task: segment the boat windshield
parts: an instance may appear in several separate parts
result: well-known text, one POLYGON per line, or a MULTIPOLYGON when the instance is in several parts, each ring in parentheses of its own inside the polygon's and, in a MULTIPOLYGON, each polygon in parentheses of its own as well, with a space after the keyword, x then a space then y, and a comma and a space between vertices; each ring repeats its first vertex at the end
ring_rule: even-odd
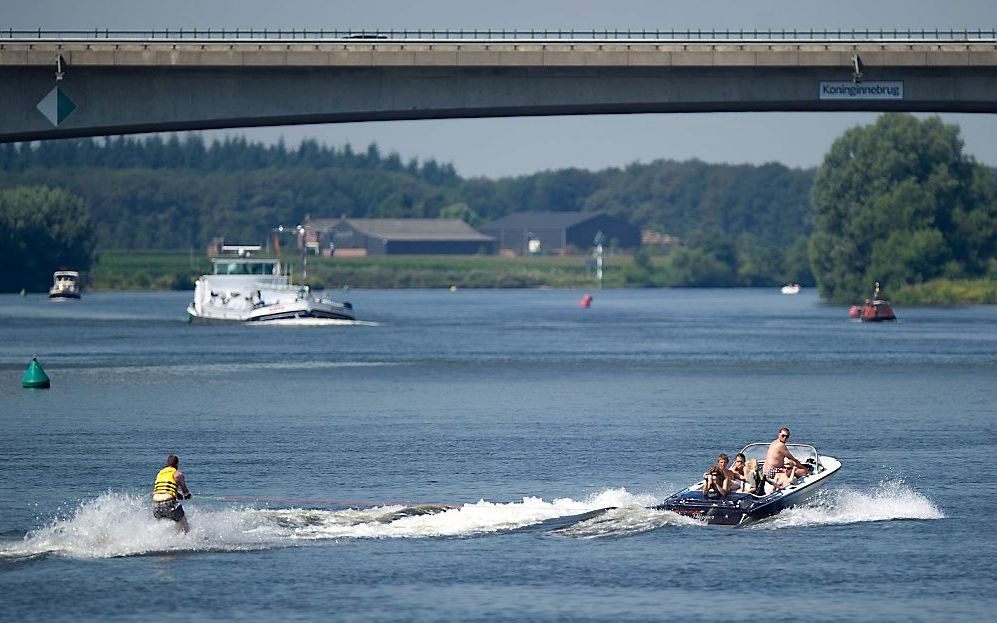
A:
MULTIPOLYGON (((807 462, 808 459, 813 459, 816 463, 818 454, 814 446, 801 444, 787 444, 788 449, 800 462, 807 462)), ((748 445, 741 451, 745 456, 747 462, 753 458, 757 460, 759 464, 763 464, 770 443, 754 443, 748 445)))
POLYGON ((219 275, 273 275, 275 262, 271 261, 233 261, 229 262, 223 261, 219 261, 215 263, 215 270, 214 274, 219 275))

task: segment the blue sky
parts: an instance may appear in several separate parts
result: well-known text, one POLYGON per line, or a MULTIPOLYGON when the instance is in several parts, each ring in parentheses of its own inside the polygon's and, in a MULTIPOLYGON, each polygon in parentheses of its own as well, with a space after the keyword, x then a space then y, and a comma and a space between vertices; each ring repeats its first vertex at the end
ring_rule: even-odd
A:
MULTIPOLYGON (((997 29, 997 2, 974 0, 839 0, 835 1, 667 0, 621 0, 602 2, 587 0, 511 0, 479 2, 472 0, 280 0, 159 0, 110 0, 87 2, 76 0, 0 0, 0 28, 93 29, 235 28, 358 29, 392 28, 483 29, 778 29, 997 29)), ((698 158, 708 162, 755 163, 774 161, 806 167, 819 165, 831 142, 849 127, 873 122, 877 115, 864 113, 724 113, 718 114, 626 115, 353 123, 204 132, 208 138, 234 133, 270 142, 282 137, 292 145, 308 137, 337 146, 347 142, 361 148, 375 141, 384 152, 396 151, 404 158, 430 158, 453 163, 462 175, 497 177, 572 166, 593 169, 654 160, 698 158)), ((997 167, 997 115, 943 115, 942 119, 962 127, 967 152, 983 162, 997 167)))

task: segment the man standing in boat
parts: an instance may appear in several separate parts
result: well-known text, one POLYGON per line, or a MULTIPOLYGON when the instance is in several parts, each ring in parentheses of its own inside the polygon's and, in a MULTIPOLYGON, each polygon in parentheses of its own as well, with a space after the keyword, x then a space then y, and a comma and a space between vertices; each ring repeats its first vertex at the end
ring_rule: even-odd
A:
POLYGON ((783 427, 775 440, 771 442, 766 454, 765 463, 765 475, 775 481, 781 486, 787 486, 796 478, 806 475, 809 471, 805 465, 794 457, 786 446, 790 433, 789 428, 783 427), (786 466, 786 462, 792 462, 793 466, 786 466))
POLYGON ((177 522, 184 533, 189 532, 189 525, 182 506, 179 500, 190 499, 191 495, 186 485, 184 475, 178 468, 179 460, 177 456, 170 454, 166 460, 166 466, 160 470, 155 479, 153 490, 153 516, 158 519, 169 519, 177 522))

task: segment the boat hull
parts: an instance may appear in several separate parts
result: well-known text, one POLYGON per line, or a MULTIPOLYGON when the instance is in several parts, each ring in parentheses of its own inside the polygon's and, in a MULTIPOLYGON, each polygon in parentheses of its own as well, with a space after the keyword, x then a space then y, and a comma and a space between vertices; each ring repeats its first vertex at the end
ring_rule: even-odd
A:
POLYGON ((79 300, 82 296, 77 292, 51 292, 48 296, 49 300, 55 301, 66 300, 79 300))
POLYGON ((246 319, 246 323, 257 323, 281 320, 300 319, 314 319, 347 320, 351 321, 355 319, 349 309, 341 306, 303 305, 273 305, 253 313, 246 319))

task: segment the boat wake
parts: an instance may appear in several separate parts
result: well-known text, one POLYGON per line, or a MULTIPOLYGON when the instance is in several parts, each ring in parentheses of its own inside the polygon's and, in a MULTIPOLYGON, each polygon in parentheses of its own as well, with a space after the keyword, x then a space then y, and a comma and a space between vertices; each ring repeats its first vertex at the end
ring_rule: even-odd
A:
POLYGON ((945 518, 945 514, 928 498, 910 486, 902 479, 893 479, 883 482, 870 491, 863 491, 850 488, 832 489, 823 492, 805 506, 785 510, 769 519, 752 526, 757 529, 775 529, 901 520, 933 520, 945 518))
MULTIPOLYGON (((462 538, 525 532, 582 539, 626 537, 670 527, 703 526, 701 522, 669 512, 647 508, 660 500, 660 495, 630 493, 623 488, 606 490, 582 500, 560 498, 549 501, 536 497, 525 497, 519 502, 499 503, 482 500, 458 506, 427 504, 332 509, 262 508, 196 498, 184 504, 191 524, 190 534, 182 534, 172 522, 153 520, 146 495, 109 492, 79 504, 72 513, 52 520, 46 526, 29 531, 3 535, 0 539, 0 563, 17 563, 45 557, 102 558, 188 552, 233 552, 312 545, 347 539, 428 538, 462 538)), ((890 481, 869 492, 848 489, 827 491, 809 506, 787 510, 750 528, 771 529, 905 519, 940 519, 945 515, 928 499, 900 481, 890 481)))
POLYGON ((365 321, 327 318, 310 318, 292 318, 269 320, 265 320, 243 323, 247 326, 288 327, 317 327, 340 326, 366 326, 375 327, 380 326, 380 323, 373 321, 365 321))
MULTIPOLYGON (((332 540, 353 539, 467 537, 513 532, 565 517, 580 516, 609 507, 653 503, 655 497, 634 495, 621 488, 602 492, 582 501, 565 498, 548 501, 535 497, 525 497, 520 502, 496 503, 483 500, 458 506, 426 504, 377 506, 370 508, 315 509, 295 508, 260 508, 197 498, 184 504, 191 527, 190 533, 182 534, 173 523, 153 519, 146 495, 110 492, 80 503, 72 513, 51 520, 48 525, 28 532, 21 538, 0 538, 0 561, 9 563, 50 556, 81 558, 103 558, 184 552, 243 551, 300 546, 332 540)), ((549 532, 558 526, 551 525, 542 531, 549 532)))
POLYGON ((78 558, 105 558, 160 553, 198 551, 239 551, 277 547, 289 537, 288 531, 239 509, 223 509, 208 511, 187 509, 193 525, 190 534, 182 534, 173 522, 159 521, 152 517, 147 496, 111 492, 81 503, 71 515, 55 518, 46 526, 30 531, 20 541, 0 541, 0 560, 10 561, 56 555, 78 558))

